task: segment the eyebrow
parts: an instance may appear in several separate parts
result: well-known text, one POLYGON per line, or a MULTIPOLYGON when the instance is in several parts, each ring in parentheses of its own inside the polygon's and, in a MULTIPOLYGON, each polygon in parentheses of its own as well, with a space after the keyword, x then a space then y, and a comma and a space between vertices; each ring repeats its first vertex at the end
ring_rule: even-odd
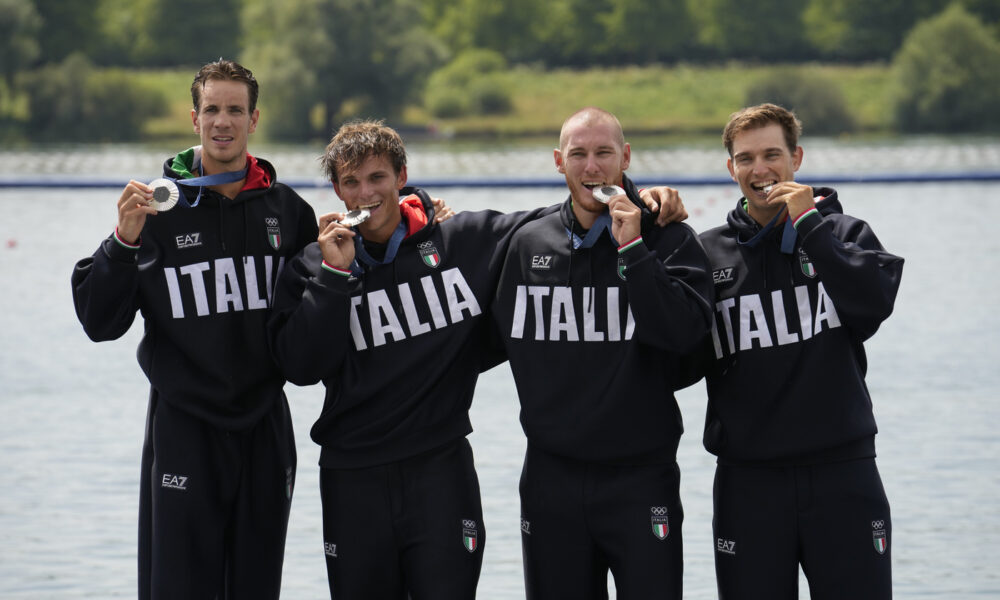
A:
MULTIPOLYGON (((602 144, 593 149, 596 151, 605 150, 616 150, 616 146, 613 144, 602 144)), ((571 146, 566 149, 567 153, 580 150, 584 151, 588 150, 583 146, 571 146)))
MULTIPOLYGON (((767 153, 776 151, 781 152, 783 147, 779 146, 774 147, 770 147, 762 149, 759 153, 767 153)), ((744 152, 739 152, 733 155, 734 159, 747 156, 754 154, 754 152, 750 151, 742 151, 744 152)))

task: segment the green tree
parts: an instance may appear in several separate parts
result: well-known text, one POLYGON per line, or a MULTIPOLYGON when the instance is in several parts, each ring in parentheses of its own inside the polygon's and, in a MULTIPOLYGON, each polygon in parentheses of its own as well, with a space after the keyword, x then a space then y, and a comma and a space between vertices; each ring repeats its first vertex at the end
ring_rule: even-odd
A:
POLYGON ((720 58, 729 58, 741 60, 762 60, 788 62, 800 62, 814 56, 814 50, 803 35, 803 13, 805 4, 800 0, 761 0, 753 3, 743 0, 688 0, 689 9, 697 24, 699 41, 711 52, 720 58))
POLYGON ((131 141, 139 139, 143 124, 151 117, 161 116, 166 110, 166 101, 159 94, 136 85, 127 72, 119 69, 97 69, 81 52, 70 55, 59 64, 51 64, 23 76, 26 92, 29 98, 30 114, 27 125, 29 138, 36 141, 131 141))
POLYGON ((513 105, 510 92, 502 80, 502 74, 507 70, 507 64, 503 56, 494 50, 480 49, 468 49, 458 54, 454 60, 436 71, 429 77, 425 97, 425 105, 435 117, 450 118, 472 113, 477 114, 501 114, 509 111, 513 105))
POLYGON ((147 0, 149 8, 141 22, 142 32, 137 50, 143 66, 200 66, 220 57, 235 58, 240 50, 240 19, 239 12, 243 4, 242 0, 214 0, 207 2, 200 0, 147 0))
POLYGON ((608 38, 614 42, 608 48, 617 62, 645 64, 662 61, 671 61, 683 58, 695 43, 694 27, 685 0, 616 0, 611 10, 604 20, 608 38))
POLYGON ((880 0, 876 2, 869 0, 810 0, 803 17, 808 39, 826 58, 854 60, 888 60, 899 47, 908 31, 919 21, 939 12, 951 0, 880 0))
POLYGON ((16 75, 31 66, 40 54, 40 47, 37 37, 42 21, 32 2, 24 0, 0 0, 0 73, 9 91, 14 89, 16 75))
POLYGON ((995 35, 1000 35, 1000 3, 996 0, 958 0, 970 13, 980 18, 988 26, 992 27, 995 35))
POLYGON ((918 24, 907 37, 893 64, 893 89, 897 90, 894 107, 897 126, 903 131, 926 132, 979 132, 1000 130, 1000 43, 982 22, 970 14, 959 4, 951 6, 938 16, 918 24))
POLYGON ((87 56, 91 56, 99 40, 99 22, 97 4, 93 2, 74 0, 34 0, 38 12, 42 19, 43 29, 38 39, 41 51, 41 59, 42 63, 60 62, 72 53, 82 53, 87 56))
POLYGON ((289 0, 276 9, 266 0, 248 0, 244 12, 245 33, 254 41, 245 51, 245 61, 260 77, 262 84, 262 103, 281 108, 280 113, 269 112, 261 125, 269 136, 281 139, 303 139, 328 136, 343 118, 355 116, 392 117, 407 103, 419 102, 422 95, 421 83, 444 56, 444 48, 422 26, 418 0, 289 0))
POLYGON ((547 16, 537 25, 541 46, 539 50, 540 56, 548 66, 586 66, 594 64, 608 64, 608 49, 619 42, 609 36, 607 23, 612 12, 613 5, 612 0, 551 0, 547 5, 547 16))
POLYGON ((766 75, 749 86, 744 103, 747 107, 767 102, 777 104, 795 112, 803 123, 806 131, 811 134, 822 135, 834 135, 853 131, 855 127, 854 121, 847 108, 845 100, 835 81, 826 76, 797 67, 785 67, 770 71, 766 75))
POLYGON ((535 0, 507 0, 503 2, 489 2, 482 0, 427 0, 421 5, 424 22, 437 39, 446 40, 449 49, 453 55, 467 49, 480 48, 497 51, 511 62, 521 62, 537 59, 540 52, 538 37, 538 24, 545 18, 546 4, 535 0))

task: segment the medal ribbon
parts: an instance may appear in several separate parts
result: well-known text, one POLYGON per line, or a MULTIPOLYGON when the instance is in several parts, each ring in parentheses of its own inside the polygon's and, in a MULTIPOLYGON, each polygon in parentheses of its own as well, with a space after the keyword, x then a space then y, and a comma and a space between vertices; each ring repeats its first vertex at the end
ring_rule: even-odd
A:
POLYGON ((616 247, 618 244, 611 232, 612 221, 608 212, 603 212, 596 220, 588 232, 581 238, 569 228, 566 228, 568 234, 572 241, 573 249, 586 248, 591 248, 596 242, 604 230, 607 230, 609 236, 616 247))
POLYGON ((388 241, 385 254, 381 261, 374 259, 367 251, 364 247, 364 243, 361 235, 355 235, 356 256, 369 267, 373 267, 378 265, 391 263, 394 259, 398 251, 399 247, 407 232, 407 223, 402 219, 388 241))

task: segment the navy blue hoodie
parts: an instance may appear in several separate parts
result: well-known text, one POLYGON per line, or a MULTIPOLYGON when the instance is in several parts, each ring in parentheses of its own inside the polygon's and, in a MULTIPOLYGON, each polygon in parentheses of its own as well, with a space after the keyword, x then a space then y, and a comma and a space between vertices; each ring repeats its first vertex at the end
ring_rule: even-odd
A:
MULTIPOLYGON (((657 228, 644 218, 641 242, 621 251, 606 230, 591 248, 574 247, 569 232, 585 237, 575 220, 569 199, 560 205, 560 210, 526 225, 515 234, 506 258, 494 306, 495 321, 507 352, 521 403, 521 422, 530 444, 549 453, 578 460, 620 464, 673 463, 683 429, 681 415, 673 394, 679 374, 680 356, 693 350, 708 332, 711 321, 712 288, 707 258, 694 230, 680 222, 657 228)), ((642 205, 634 187, 627 178, 622 182, 633 202, 642 205)))
POLYGON ((798 220, 796 240, 789 254, 780 250, 783 227, 777 227, 754 243, 748 243, 762 228, 747 213, 742 200, 728 216, 727 224, 700 234, 712 265, 716 299, 715 324, 710 348, 706 353, 708 402, 704 446, 724 463, 761 463, 804 464, 873 456, 876 426, 865 378, 867 362, 863 344, 891 313, 901 276, 904 259, 886 252, 867 223, 844 214, 834 189, 816 188, 817 211, 798 220))
MULTIPOLYGON (((76 313, 88 336, 95 341, 117 339, 127 332, 139 310, 146 326, 136 356, 155 393, 165 402, 229 431, 249 428, 281 398, 284 379, 270 356, 266 335, 266 320, 272 291, 283 264, 318 236, 314 210, 288 186, 276 182, 273 166, 262 160, 252 159, 247 185, 232 201, 206 188, 196 208, 179 207, 147 217, 137 249, 128 248, 109 235, 93 255, 78 262, 71 278, 76 313)), ((192 158, 190 150, 164 163, 165 177, 186 178, 172 168, 176 160, 192 158)), ((183 192, 193 204, 199 189, 182 187, 183 192)))
MULTIPOLYGON (((373 466, 405 459, 465 437, 472 430, 468 413, 479 374, 503 359, 490 345, 486 316, 510 235, 517 227, 543 211, 506 214, 493 211, 463 212, 441 224, 435 223, 431 201, 423 191, 405 187, 402 193, 418 195, 428 222, 402 241, 391 263, 359 268, 349 277, 322 268, 322 254, 317 242, 310 245, 286 267, 275 293, 275 306, 269 329, 274 355, 290 381, 303 386, 322 381, 327 390, 322 412, 311 431, 313 440, 322 446, 320 464, 327 468, 353 468, 373 466)), ((364 242, 370 254, 381 257, 385 246, 364 242)))

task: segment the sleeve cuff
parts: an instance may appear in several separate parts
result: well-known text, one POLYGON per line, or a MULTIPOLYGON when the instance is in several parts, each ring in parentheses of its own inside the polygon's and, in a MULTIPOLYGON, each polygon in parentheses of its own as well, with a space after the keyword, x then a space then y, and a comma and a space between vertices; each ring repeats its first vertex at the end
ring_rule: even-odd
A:
POLYGON ((327 271, 333 273, 346 277, 351 276, 351 271, 342 269, 329 264, 324 260, 321 264, 322 268, 327 271))
POLYGON ((631 249, 637 246, 642 244, 643 240, 641 235, 628 242, 619 246, 618 251, 619 254, 622 254, 631 249))
POLYGON ((821 222, 822 222, 822 217, 816 208, 811 208, 795 218, 792 223, 794 228, 801 234, 805 234, 821 222))
POLYGON ((128 243, 121 237, 116 226, 113 236, 116 242, 121 246, 125 248, 130 250, 135 251, 139 249, 141 244, 141 235, 135 244, 128 243))

